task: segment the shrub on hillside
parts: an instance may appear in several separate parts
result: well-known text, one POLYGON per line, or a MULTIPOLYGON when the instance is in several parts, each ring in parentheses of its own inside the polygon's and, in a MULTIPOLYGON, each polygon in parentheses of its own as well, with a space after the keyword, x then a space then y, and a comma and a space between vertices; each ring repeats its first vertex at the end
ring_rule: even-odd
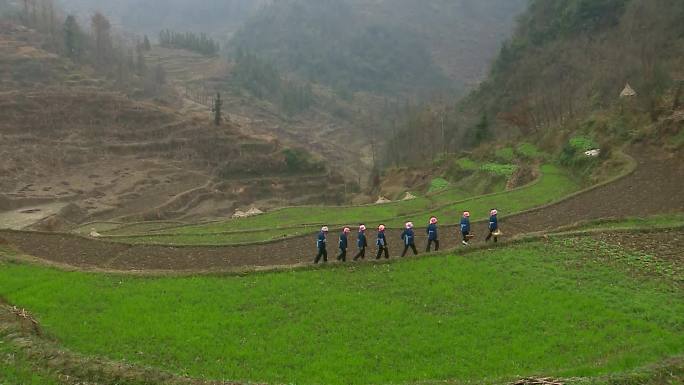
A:
POLYGON ((465 157, 457 160, 453 162, 451 162, 446 172, 447 177, 452 180, 457 180, 472 174, 480 169, 480 165, 476 162, 469 158, 465 157))
POLYGON ((459 168, 465 171, 476 171, 479 169, 479 165, 474 161, 468 158, 460 158, 462 159, 458 159, 455 163, 459 168))
POLYGON ((481 166, 481 170, 488 173, 498 176, 500 176, 508 178, 512 176, 517 170, 518 166, 511 164, 488 163, 481 166))
POLYGON ((559 157, 559 162, 564 166, 573 168, 580 171, 580 174, 588 175, 595 166, 599 163, 599 159, 594 157, 587 157, 584 153, 589 150, 599 148, 598 144, 590 137, 578 135, 570 139, 563 148, 559 157))
POLYGON ((433 192, 445 189, 449 186, 449 182, 446 179, 442 178, 433 178, 431 182, 428 192, 433 192))
POLYGON ((304 150, 287 148, 282 151, 285 158, 285 162, 287 167, 287 171, 295 173, 300 172, 314 172, 323 171, 325 168, 322 163, 313 159, 309 153, 304 150))
POLYGON ((574 137, 570 139, 568 143, 571 148, 575 151, 585 152, 586 151, 598 148, 598 144, 592 139, 586 136, 579 135, 574 137))
POLYGON ((505 147, 503 148, 497 149, 495 152, 495 156, 497 160, 504 162, 509 163, 513 162, 515 158, 515 153, 512 147, 505 147))
POLYGON ((546 157, 546 154, 539 149, 534 145, 530 143, 524 142, 517 146, 515 151, 518 156, 524 159, 529 160, 540 160, 546 157))

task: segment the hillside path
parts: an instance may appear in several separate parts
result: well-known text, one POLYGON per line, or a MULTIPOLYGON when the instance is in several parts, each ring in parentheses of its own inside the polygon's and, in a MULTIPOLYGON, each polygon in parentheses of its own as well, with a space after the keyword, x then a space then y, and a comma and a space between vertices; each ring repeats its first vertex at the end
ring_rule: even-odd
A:
MULTIPOLYGON (((0 244, 6 243, 29 255, 54 263, 85 269, 103 269, 117 271, 217 272, 267 268, 277 266, 287 266, 310 263, 315 255, 315 234, 256 245, 213 247, 185 247, 126 245, 88 239, 69 234, 58 234, 0 231, 0 244)), ((681 154, 666 156, 652 149, 630 152, 639 164, 635 172, 614 182, 574 196, 550 206, 502 218, 501 226, 506 238, 528 233, 546 231, 583 221, 611 217, 643 216, 684 211, 684 158, 681 154)), ((442 249, 461 248, 456 226, 441 226, 442 249)), ((392 257, 397 257, 400 252, 399 230, 390 230, 387 234, 392 257)), ((475 244, 481 243, 486 233, 486 223, 474 223, 475 244)), ((334 262, 337 251, 337 234, 333 231, 330 237, 329 260, 334 262)), ((426 242, 424 229, 417 229, 417 245, 422 255, 426 242)), ((367 258, 374 258, 375 249, 374 245, 375 231, 368 233, 370 247, 367 252, 367 258)), ((355 253, 355 238, 351 236, 349 255, 355 253)))

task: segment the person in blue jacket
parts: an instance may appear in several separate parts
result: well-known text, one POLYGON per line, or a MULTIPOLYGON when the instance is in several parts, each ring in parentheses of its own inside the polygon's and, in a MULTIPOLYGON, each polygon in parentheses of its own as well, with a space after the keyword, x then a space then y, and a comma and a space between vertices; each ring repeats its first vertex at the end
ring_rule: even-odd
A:
POLYGON ((385 259, 389 259, 389 246, 385 234, 386 226, 382 224, 378 227, 378 233, 377 238, 376 245, 378 249, 377 251, 376 260, 380 259, 384 252, 385 259))
POLYGON ((356 261, 360 258, 365 260, 365 256, 367 245, 368 247, 367 239, 365 234, 366 228, 367 227, 363 224, 359 226, 359 229, 357 241, 357 246, 359 250, 356 256, 354 257, 354 261, 356 261))
POLYGON ((428 242, 426 249, 428 253, 431 251, 431 247, 434 242, 435 245, 435 251, 439 251, 439 245, 440 245, 438 237, 438 229, 437 227, 438 219, 434 216, 430 218, 429 224, 427 228, 428 242))
POLYGON ((498 232, 499 228, 497 216, 498 214, 498 210, 493 208, 490 212, 489 227, 488 225, 489 231, 489 233, 485 240, 487 243, 493 237, 495 243, 499 242, 498 241, 498 232))
POLYGON ((327 256, 328 258, 327 249, 327 235, 329 231, 328 226, 323 226, 318 236, 317 241, 317 245, 318 253, 314 261, 317 265, 322 257, 325 263, 327 263, 327 256))
POLYGON ((401 256, 404 257, 409 248, 411 248, 415 256, 418 254, 415 244, 415 234, 413 228, 414 226, 412 222, 406 222, 405 229, 401 235, 401 238, 404 242, 405 247, 403 252, 401 256))
POLYGON ((348 245, 348 235, 351 231, 351 229, 347 227, 345 227, 340 235, 339 240, 339 245, 340 253, 338 257, 337 256, 337 260, 342 262, 346 262, 346 258, 348 245))
POLYGON ((462 243, 464 246, 468 246, 470 238, 470 233, 471 229, 470 222, 470 212, 466 211, 463 214, 460 224, 460 228, 462 236, 462 243))

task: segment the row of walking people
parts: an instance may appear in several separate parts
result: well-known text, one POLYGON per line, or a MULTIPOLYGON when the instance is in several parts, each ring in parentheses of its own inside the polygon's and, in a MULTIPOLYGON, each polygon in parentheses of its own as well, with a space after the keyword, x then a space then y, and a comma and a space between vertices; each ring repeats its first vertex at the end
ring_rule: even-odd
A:
MULTIPOLYGON (((401 239, 404 247, 401 257, 405 257, 408 251, 412 251, 414 255, 419 255, 416 246, 416 238, 413 222, 407 222, 401 235, 401 239)), ((438 217, 432 216, 426 229, 427 238, 426 253, 430 253, 434 244, 435 251, 439 251, 440 246, 438 226, 438 217)), ((328 254, 327 249, 329 228, 325 225, 319 232, 316 243, 318 252, 314 260, 315 264, 328 261, 328 254)), ((376 259, 389 259, 389 242, 385 233, 387 228, 384 224, 380 224, 377 229, 376 243, 377 248, 376 259)), ((363 223, 358 226, 357 245, 357 254, 353 257, 354 261, 366 258, 366 251, 368 247, 367 234, 367 228, 363 223)), ((343 262, 347 262, 347 252, 349 245, 349 236, 352 228, 345 227, 340 234, 338 243, 339 253, 337 260, 343 262)), ((463 246, 468 246, 472 238, 470 220, 470 212, 466 211, 461 215, 460 228, 463 246)), ((489 219, 489 233, 485 240, 497 242, 500 234, 498 219, 498 210, 492 208, 489 219)))

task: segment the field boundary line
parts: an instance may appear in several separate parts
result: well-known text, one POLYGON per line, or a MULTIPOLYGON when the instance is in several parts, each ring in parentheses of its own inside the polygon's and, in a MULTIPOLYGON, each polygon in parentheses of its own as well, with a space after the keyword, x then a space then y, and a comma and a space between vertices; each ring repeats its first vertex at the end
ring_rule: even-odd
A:
POLYGON ((465 256, 486 250, 491 250, 514 246, 551 239, 561 239, 570 237, 587 236, 602 234, 648 234, 663 231, 684 231, 684 224, 680 225, 655 227, 650 226, 610 229, 588 229, 575 231, 553 232, 537 232, 522 234, 495 244, 483 244, 471 246, 467 248, 458 247, 418 256, 408 256, 404 258, 395 258, 388 260, 370 260, 352 264, 333 262, 326 265, 314 265, 309 262, 303 262, 294 264, 259 266, 242 266, 234 268, 212 270, 208 269, 188 270, 126 270, 108 269, 99 267, 85 268, 48 260, 19 252, 13 255, 4 255, 0 248, 0 261, 16 261, 50 267, 63 271, 126 276, 149 277, 227 276, 241 276, 255 274, 313 270, 363 266, 370 264, 393 264, 425 258, 430 258, 456 256, 465 256))

